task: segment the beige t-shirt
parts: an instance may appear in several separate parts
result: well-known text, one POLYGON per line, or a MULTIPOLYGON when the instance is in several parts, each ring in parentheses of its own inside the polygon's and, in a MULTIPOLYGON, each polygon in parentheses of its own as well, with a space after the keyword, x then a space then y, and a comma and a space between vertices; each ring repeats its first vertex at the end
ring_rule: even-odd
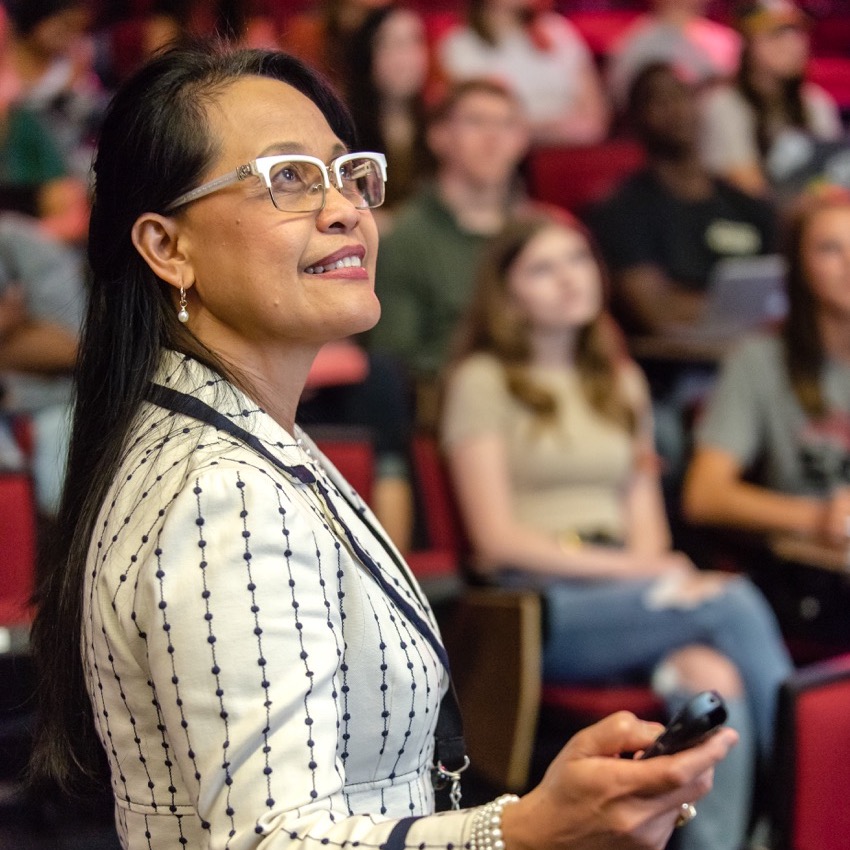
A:
MULTIPOLYGON (((480 353, 467 358, 449 377, 442 420, 442 442, 445 447, 459 447, 468 438, 495 433, 504 437, 517 521, 554 536, 572 531, 586 534, 603 533, 621 540, 625 535, 623 495, 635 468, 638 447, 636 439, 592 409, 581 390, 578 373, 572 368, 545 369, 534 367, 529 371, 536 383, 552 392, 558 404, 555 420, 543 422, 509 392, 504 367, 492 355, 480 353)), ((623 370, 624 389, 637 410, 649 410, 647 382, 635 365, 623 370)))

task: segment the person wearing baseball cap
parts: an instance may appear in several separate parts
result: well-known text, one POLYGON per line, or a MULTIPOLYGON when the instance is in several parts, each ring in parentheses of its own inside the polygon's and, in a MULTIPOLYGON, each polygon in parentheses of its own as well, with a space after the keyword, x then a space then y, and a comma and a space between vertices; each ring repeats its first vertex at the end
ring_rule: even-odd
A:
POLYGON ((825 90, 805 79, 809 50, 808 19, 802 9, 790 0, 746 0, 736 10, 735 23, 744 40, 740 69, 736 81, 711 92, 705 100, 702 149, 705 162, 711 170, 748 192, 764 196, 781 185, 785 176, 798 168, 812 155, 817 143, 838 140, 843 131, 837 104, 825 90))

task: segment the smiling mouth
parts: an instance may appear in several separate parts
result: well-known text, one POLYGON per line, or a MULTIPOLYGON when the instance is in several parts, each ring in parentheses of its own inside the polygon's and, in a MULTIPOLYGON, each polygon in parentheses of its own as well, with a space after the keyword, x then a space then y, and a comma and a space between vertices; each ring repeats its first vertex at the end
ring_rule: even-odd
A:
POLYGON ((329 271, 344 268, 362 268, 362 262, 360 257, 354 256, 348 256, 328 265, 316 265, 305 268, 305 273, 310 274, 320 274, 329 271))

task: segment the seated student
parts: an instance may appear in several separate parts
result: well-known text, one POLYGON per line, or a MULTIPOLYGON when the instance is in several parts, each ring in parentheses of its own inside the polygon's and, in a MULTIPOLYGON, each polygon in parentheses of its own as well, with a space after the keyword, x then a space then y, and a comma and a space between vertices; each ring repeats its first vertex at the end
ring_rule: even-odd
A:
POLYGON ((320 0, 315 7, 293 15, 284 26, 280 38, 280 46, 329 78, 341 91, 345 91, 346 85, 345 71, 348 46, 353 34, 363 23, 367 15, 373 10, 389 4, 392 0, 320 0))
POLYGON ((413 529, 413 494, 410 477, 409 450, 411 431, 411 416, 408 387, 402 369, 389 357, 376 352, 366 352, 353 338, 327 344, 321 348, 311 368, 299 405, 296 420, 308 430, 315 424, 357 426, 367 429, 375 454, 375 478, 370 506, 395 545, 404 555, 410 549, 413 529))
POLYGON ((788 239, 788 278, 789 314, 780 332, 748 338, 727 360, 708 407, 696 431, 696 451, 690 465, 684 492, 684 512, 693 521, 727 525, 750 530, 795 532, 843 544, 850 538, 850 278, 850 195, 845 190, 825 189, 807 200, 793 222, 788 239), (753 484, 744 477, 758 464, 759 476, 753 484))
POLYGON ((22 414, 32 418, 34 442, 32 464, 38 509, 47 517, 55 514, 63 481, 70 424, 71 374, 76 358, 77 340, 85 299, 81 262, 75 253, 46 234, 35 219, 4 212, 0 217, 0 382, 3 388, 1 412, 7 417, 22 414))
POLYGON ((469 0, 467 23, 446 33, 436 47, 438 63, 446 77, 454 81, 484 77, 496 80, 509 87, 521 101, 529 119, 534 144, 587 145, 601 141, 607 134, 610 115, 606 97, 590 51, 577 30, 561 15, 547 10, 536 0, 521 0, 506 4, 497 0, 469 0))
POLYGON ((375 287, 382 305, 382 319, 368 337, 371 349, 391 352, 408 368, 422 387, 432 383, 446 357, 450 337, 471 293, 475 265, 481 248, 527 201, 518 184, 517 166, 528 148, 528 135, 521 108, 512 94, 503 86, 489 81, 473 80, 453 87, 429 117, 426 141, 437 162, 435 178, 421 187, 399 211, 390 233, 382 240, 375 287))
POLYGON ((809 53, 806 14, 791 0, 748 0, 739 9, 737 25, 744 38, 740 70, 736 80, 709 93, 703 106, 701 152, 708 169, 744 190, 756 195, 766 195, 797 162, 814 140, 826 141, 837 140, 843 133, 838 108, 833 98, 822 88, 804 79, 809 53))
POLYGON ((731 28, 704 16, 708 0, 651 0, 649 13, 640 16, 616 43, 607 60, 608 81, 614 102, 621 107, 625 104, 634 78, 645 65, 657 62, 670 63, 682 78, 695 85, 701 85, 732 76, 738 68, 741 44, 741 37, 731 28))
POLYGON ((592 227, 613 274, 618 307, 629 330, 656 334, 697 321, 705 304, 704 292, 713 267, 720 258, 771 253, 776 246, 776 220, 772 207, 713 177, 701 164, 698 152, 698 106, 695 92, 668 63, 652 63, 639 72, 630 91, 628 112, 630 123, 647 156, 647 167, 627 179, 611 197, 599 205, 591 217, 592 227))
POLYGON ((423 163, 429 159, 424 137, 425 99, 424 92, 429 70, 429 58, 424 21, 417 12, 396 2, 369 13, 349 41, 346 79, 348 95, 347 101, 358 130, 359 143, 364 149, 385 152, 392 179, 388 182, 386 203, 379 211, 378 223, 383 233, 391 226, 392 216, 399 204, 412 194, 423 176, 423 163))
MULTIPOLYGON (((792 668, 771 612, 757 590, 745 580, 700 571, 681 553, 673 552, 661 501, 651 435, 650 408, 645 380, 636 365, 624 356, 604 307, 602 273, 583 228, 573 220, 538 216, 513 222, 493 243, 479 271, 477 289, 459 339, 458 358, 447 379, 441 437, 479 572, 496 583, 539 589, 546 599, 548 619, 543 656, 544 677, 573 684, 649 677, 672 709, 690 693, 715 687, 730 700, 732 719, 744 745, 757 743, 762 757, 769 758, 778 686, 792 668)), ((752 749, 739 749, 718 772, 715 790, 701 806, 699 818, 683 829, 681 848, 740 850, 749 818, 752 749)))
MULTIPOLYGON (((615 308, 627 331, 664 338, 698 323, 706 306, 706 290, 711 272, 719 259, 772 253, 776 242, 775 214, 771 206, 713 177, 700 163, 697 146, 697 103, 694 91, 669 65, 659 63, 647 66, 637 75, 629 97, 629 116, 635 132, 647 152, 647 168, 633 175, 591 215, 592 226, 612 273, 615 308)), ((713 364, 659 363, 651 375, 655 402, 658 447, 667 465, 667 483, 674 487, 682 470, 687 449, 686 412, 703 396, 714 377, 713 364)))

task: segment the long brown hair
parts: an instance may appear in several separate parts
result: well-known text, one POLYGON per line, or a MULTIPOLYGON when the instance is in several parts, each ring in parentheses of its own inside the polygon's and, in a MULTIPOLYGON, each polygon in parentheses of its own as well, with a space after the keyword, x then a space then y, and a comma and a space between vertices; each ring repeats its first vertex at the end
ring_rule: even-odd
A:
POLYGON ((826 356, 817 318, 817 302, 807 279, 803 243, 813 220, 824 211, 837 208, 850 208, 850 192, 836 187, 823 187, 803 200, 790 220, 787 232, 786 255, 788 262, 787 286, 789 306, 788 315, 781 332, 786 365, 792 388, 805 412, 812 418, 821 418, 828 413, 827 402, 823 395, 822 374, 826 356))
MULTIPOLYGON (((771 105, 766 97, 758 91, 752 81, 752 49, 746 41, 742 49, 737 82, 739 91, 754 110, 756 119, 756 140, 758 149, 762 159, 767 156, 773 140, 770 124, 771 105)), ((802 74, 783 81, 779 97, 782 115, 789 126, 810 131, 810 117, 807 112, 803 96, 804 78, 802 74)))
MULTIPOLYGON (((527 321, 519 313, 508 291, 508 275, 518 257, 535 237, 547 229, 561 227, 579 232, 588 242, 599 266, 603 288, 607 289, 603 267, 589 233, 574 217, 563 211, 548 210, 530 213, 513 219, 490 244, 478 267, 473 297, 458 330, 452 360, 454 365, 474 353, 485 352, 495 356, 505 367, 509 392, 542 420, 550 420, 556 413, 556 400, 552 393, 535 383, 528 371, 531 354, 530 328, 527 321)), ((624 394, 620 377, 626 356, 621 334, 609 314, 604 310, 579 331, 575 359, 581 387, 591 407, 605 418, 633 434, 637 427, 637 412, 624 394)))

